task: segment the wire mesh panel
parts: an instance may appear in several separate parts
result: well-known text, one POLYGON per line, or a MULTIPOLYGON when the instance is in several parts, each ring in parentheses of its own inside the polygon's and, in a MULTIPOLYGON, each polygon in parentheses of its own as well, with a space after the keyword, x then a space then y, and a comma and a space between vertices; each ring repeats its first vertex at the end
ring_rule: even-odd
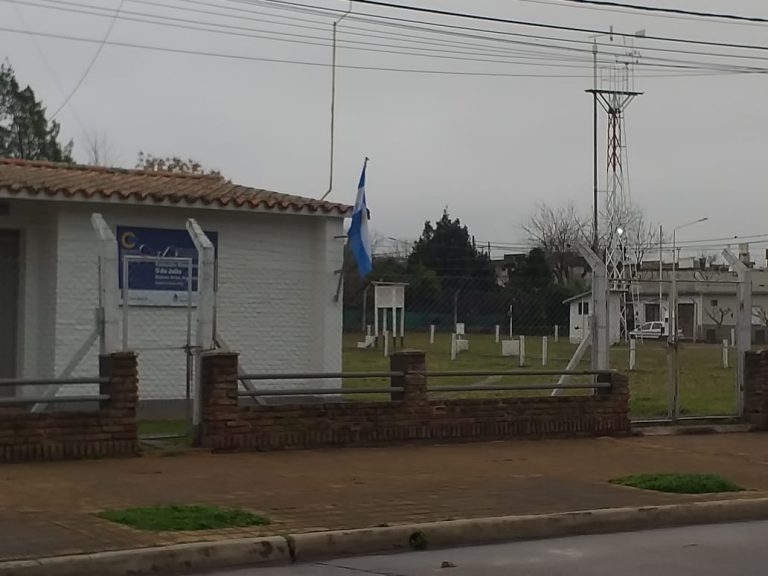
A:
POLYGON ((681 293, 678 306, 681 332, 677 358, 678 371, 677 382, 678 389, 677 414, 682 417, 705 416, 724 416, 737 415, 737 371, 738 355, 736 349, 736 324, 740 301, 737 281, 711 281, 697 285, 698 293, 689 294, 681 293))
POLYGON ((191 412, 193 369, 191 339, 192 326, 195 318, 195 291, 192 259, 142 256, 124 256, 120 280, 122 299, 121 327, 123 348, 137 352, 140 372, 139 401, 139 417, 148 423, 140 428, 149 435, 185 434, 191 412), (145 290, 150 285, 153 290, 145 290))

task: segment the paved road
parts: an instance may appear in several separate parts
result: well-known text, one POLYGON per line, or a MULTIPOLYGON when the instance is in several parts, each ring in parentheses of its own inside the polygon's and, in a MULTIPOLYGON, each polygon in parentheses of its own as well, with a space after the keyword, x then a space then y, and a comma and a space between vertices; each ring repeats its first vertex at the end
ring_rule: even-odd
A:
POLYGON ((768 572, 768 521, 738 524, 694 527, 609 535, 587 536, 447 550, 419 552, 398 555, 351 558, 312 564, 269 568, 257 568, 218 572, 207 576, 424 576, 438 574, 442 576, 614 576, 724 576, 735 574, 742 576, 762 576, 768 572), (447 561, 451 566, 440 567, 447 561))

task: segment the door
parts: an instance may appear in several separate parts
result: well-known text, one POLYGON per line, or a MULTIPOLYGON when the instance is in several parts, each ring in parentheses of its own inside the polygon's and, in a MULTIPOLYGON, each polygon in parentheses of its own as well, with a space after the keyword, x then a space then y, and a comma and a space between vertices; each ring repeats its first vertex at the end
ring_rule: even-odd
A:
MULTIPOLYGON (((17 378, 17 371, 19 307, 20 251, 20 236, 17 230, 0 230, 0 378, 17 378)), ((13 388, 0 388, 0 395, 13 395, 13 388)))
POLYGON ((678 324, 678 328, 682 330, 683 334, 683 337, 691 339, 694 337, 695 315, 694 303, 682 303, 678 305, 678 313, 679 317, 678 324))

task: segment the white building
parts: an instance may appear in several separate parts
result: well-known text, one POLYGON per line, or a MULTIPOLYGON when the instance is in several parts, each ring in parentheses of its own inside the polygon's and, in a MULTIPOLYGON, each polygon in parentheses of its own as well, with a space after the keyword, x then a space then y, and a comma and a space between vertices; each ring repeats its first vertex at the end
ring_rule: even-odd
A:
MULTIPOLYGON (((98 302, 98 244, 89 218, 99 212, 116 233, 123 253, 165 253, 190 254, 191 240, 185 232, 186 219, 195 218, 215 243, 217 254, 217 302, 216 333, 231 349, 240 353, 241 365, 250 372, 337 371, 341 370, 342 304, 338 288, 343 255, 343 218, 352 212, 349 206, 282 194, 236 185, 216 176, 186 175, 0 159, 0 377, 59 377, 93 333, 98 302)), ((143 306, 129 307, 128 348, 140 353, 141 400, 162 401, 183 398, 186 385, 187 304, 172 281, 167 287, 156 278, 147 284, 139 278, 136 293, 143 297, 143 306)), ((75 370, 74 375, 93 375, 97 370, 98 343, 94 344, 75 370)))
MULTIPOLYGON (((704 270, 689 268, 678 271, 678 325, 685 339, 715 343, 729 337, 736 324, 736 312, 739 306, 736 275, 726 269, 704 270)), ((646 322, 656 321, 669 322, 669 292, 672 286, 668 276, 659 284, 658 276, 644 272, 643 277, 634 281, 632 291, 627 293, 626 307, 629 330, 646 322)), ((752 308, 753 342, 760 344, 768 341, 768 272, 764 270, 752 270, 752 308)), ((580 342, 588 333, 591 301, 591 292, 585 292, 565 301, 570 307, 570 340, 574 343, 580 342)), ((620 322, 621 293, 612 292, 609 303, 610 344, 618 343, 621 335, 620 322)))

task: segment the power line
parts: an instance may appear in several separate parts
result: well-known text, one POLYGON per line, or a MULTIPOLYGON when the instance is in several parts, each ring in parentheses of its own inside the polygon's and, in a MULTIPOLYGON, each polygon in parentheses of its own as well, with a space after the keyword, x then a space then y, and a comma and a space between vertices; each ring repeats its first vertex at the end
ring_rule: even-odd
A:
MULTIPOLYGON (((385 20, 385 22, 360 17, 353 14, 348 19, 384 26, 415 30, 423 34, 425 32, 434 34, 467 37, 495 43, 516 44, 554 50, 577 52, 591 55, 591 42, 561 38, 505 32, 506 35, 562 42, 582 44, 589 44, 590 48, 583 49, 566 46, 517 41, 489 36, 482 36, 463 34, 452 31, 438 30, 415 26, 404 25, 403 22, 421 22, 415 21, 377 15, 371 17, 385 20), (393 24, 390 20, 398 23, 393 24)), ((766 61, 765 57, 750 55, 678 50, 652 47, 645 47, 643 51, 655 51, 703 56, 708 56, 766 61)), ((264 14, 257 11, 231 7, 225 7, 196 0, 178 0, 206 6, 213 6, 239 12, 253 14, 264 14)), ((267 2, 278 3, 273 9, 295 10, 306 5, 290 2, 281 2, 277 0, 262 0, 261 4, 267 2)), ((374 31, 367 28, 349 26, 345 24, 345 28, 350 28, 367 32, 367 34, 344 31, 345 34, 388 39, 388 37, 369 33, 374 31)), ((498 46, 493 49, 489 46, 463 42, 459 44, 482 50, 500 50, 504 48, 517 54, 523 54, 518 50, 498 46)), ((295 24, 287 24, 259 18, 245 18, 251 20, 278 24, 282 26, 291 26, 316 30, 326 30, 315 26, 303 26, 295 24)), ((422 36, 385 32, 385 34, 395 35, 407 38, 414 38, 417 40, 404 40, 411 43, 425 44, 422 36)), ((137 3, 169 8, 167 6, 146 0, 128 0, 137 3)), ((232 15, 215 12, 203 11, 187 8, 189 10, 208 14, 234 18, 232 15)), ((315 23, 318 21, 288 16, 276 15, 275 17, 315 23)), ((343 11, 324 8, 324 15, 330 17, 343 11)), ((625 54, 604 50, 601 55, 619 57, 625 54)), ((673 62, 677 62, 666 58, 644 57, 645 60, 655 60, 673 62)), ((227 0, 233 2, 251 5, 254 1, 240 0, 227 0)), ((480 30, 474 28, 447 26, 449 28, 472 30, 480 30)), ((445 27, 446 25, 427 22, 420 23, 445 27)), ((677 61, 681 63, 692 64, 699 64, 692 61, 677 61)), ((716 67, 729 66, 723 63, 715 63, 716 67)), ((318 13, 320 9, 312 8, 311 13, 318 13)), ((445 41, 441 41, 440 45, 453 45, 445 41)), ((71 2, 58 2, 66 4, 78 4, 71 2)), ((152 17, 160 17, 155 15, 145 15, 152 17)), ((264 33, 274 33, 269 30, 264 33)), ((41 0, 50 2, 55 0, 41 0)), ((493 33, 498 33, 494 31, 487 31, 493 33)), ((434 42, 426 42, 434 45, 434 42)))
MULTIPOLYGON (((452 56, 444 53, 474 55, 478 53, 463 51, 451 51, 441 50, 439 54, 431 54, 437 49, 372 42, 352 41, 342 40, 346 44, 357 44, 379 47, 371 48, 351 45, 349 49, 364 51, 440 59, 474 61, 488 63, 521 65, 530 66, 534 65, 559 68, 589 68, 588 65, 581 66, 572 64, 587 61, 581 58, 555 58, 550 55, 520 51, 516 53, 520 58, 537 61, 532 63, 513 60, 506 56, 501 56, 502 59, 472 58, 461 56, 452 56), (538 61, 542 59, 572 63, 568 65, 562 64, 543 64, 538 61), (411 50, 420 50, 428 53, 416 53, 411 50), (406 50, 394 50, 390 48, 402 48, 406 50)), ((330 46, 325 38, 303 34, 282 33, 273 31, 216 23, 210 25, 226 28, 227 32, 206 27, 191 26, 184 23, 203 24, 199 21, 137 12, 124 11, 119 17, 125 20, 221 34, 327 47, 330 46), (273 36, 240 33, 234 30, 253 31, 273 36), (291 39, 272 37, 278 34, 288 35, 291 39), (132 14, 147 17, 151 20, 132 17, 127 14, 132 14), (293 40, 298 38, 320 41, 293 40)), ((680 61, 652 57, 651 60, 666 61, 674 64, 642 64, 652 68, 680 70, 713 70, 723 72, 749 72, 764 73, 768 70, 762 68, 738 66, 716 63, 711 64, 693 61, 680 61)), ((17 3, 25 5, 104 17, 109 17, 108 13, 92 12, 93 8, 111 13, 111 10, 74 2, 57 2, 65 5, 78 7, 85 6, 92 10, 43 5, 28 1, 16 0, 17 3)), ((556 49, 563 47, 535 44, 535 46, 556 49)), ((140 3, 158 5, 152 2, 144 1, 140 3)), ((588 51, 569 48, 567 50, 588 51)), ((664 78, 672 75, 665 73, 664 78)), ((112 15, 117 17, 117 10, 112 15)))
MULTIPOLYGON (((349 0, 355 3, 408 11, 475 20, 497 23, 582 33, 593 35, 610 35, 627 38, 635 38, 634 34, 605 30, 552 24, 495 17, 476 14, 459 12, 384 2, 377 0, 349 0)), ((768 46, 697 40, 682 38, 647 35, 643 37, 649 40, 677 43, 751 50, 768 51, 768 46)), ((274 2, 283 3, 282 0, 269 0, 274 2)))
MULTIPOLYGON (((217 26, 226 30, 218 30, 208 27, 193 26, 188 24, 207 24, 201 21, 136 12, 125 11, 117 17, 123 20, 220 34, 326 47, 332 46, 326 38, 304 34, 297 34, 216 23, 210 23, 209 26, 217 26), (267 34, 272 36, 237 32, 237 30, 267 34), (146 17, 140 18, 130 16, 131 14, 146 17), (306 40, 319 40, 313 43, 306 40), (294 40, 294 38, 307 39, 303 40, 294 40), (284 38, 278 36, 288 36, 284 38)), ((354 50, 453 60, 471 61, 489 63, 588 69, 589 65, 579 66, 556 64, 543 64, 539 62, 528 63, 512 59, 508 56, 502 55, 503 59, 475 58, 460 56, 450 56, 454 54, 471 56, 479 53, 456 50, 440 50, 438 54, 412 52, 418 50, 429 52, 438 52, 436 48, 424 48, 374 42, 340 40, 346 44, 354 44, 346 48, 354 50), (402 48, 411 51, 393 50, 389 48, 402 48), (372 46, 376 48, 363 47, 372 46)), ((14 0, 18 4, 60 11, 90 15, 100 17, 110 17, 109 14, 76 8, 69 8, 60 4, 79 7, 88 5, 75 2, 58 1, 58 5, 49 6, 24 0, 14 0)), ((571 62, 586 62, 586 60, 571 59, 560 59, 564 61, 571 62)), ((527 59, 536 59, 528 55, 527 59)), ((542 56, 537 59, 547 58, 542 56)))
POLYGON ((125 0, 120 0, 114 16, 108 27, 91 60, 81 77, 72 90, 62 103, 51 116, 51 120, 55 119, 58 114, 69 102, 82 85, 92 69, 100 55, 114 27, 125 0))
MULTIPOLYGON (((446 24, 429 21, 367 13, 365 18, 358 15, 348 17, 352 20, 403 29, 408 29, 435 34, 480 39, 497 42, 527 44, 523 42, 511 40, 507 37, 527 38, 590 46, 588 50, 591 54, 592 41, 569 38, 538 35, 507 31, 492 30, 467 26, 446 24), (503 38, 487 35, 496 34, 504 36, 503 38), (478 32, 484 35, 471 34, 467 32, 478 32), (431 27, 416 26, 412 24, 420 24, 431 27)), ((659 52, 702 56, 725 57, 729 58, 765 61, 767 57, 747 54, 727 54, 715 52, 707 52, 648 46, 644 46, 642 52, 659 52)), ((320 9, 285 0, 226 0, 230 2, 252 4, 256 2, 276 4, 275 8, 293 11, 302 11, 302 8, 311 9, 313 13, 317 13, 320 9)), ((342 13, 342 10, 330 8, 321 8, 329 15, 342 13)), ((562 46, 558 49, 578 51, 583 51, 583 49, 562 46)), ((607 52, 613 56, 623 56, 623 53, 607 52)), ((526 45, 545 47, 545 45, 532 43, 526 45)), ((613 33, 617 36, 626 36, 626 34, 613 33)))
MULTIPOLYGON (((227 59, 307 66, 330 68, 330 63, 262 57, 179 48, 165 47, 128 42, 106 41, 105 45, 188 55, 203 56, 227 59)), ((592 75, 576 74, 550 74, 508 73, 423 69, 389 67, 381 66, 337 65, 338 68, 354 70, 364 70, 431 75, 464 76, 522 78, 586 78, 592 75)), ((102 40, 62 34, 25 30, 21 30, 5 27, 0 27, 0 32, 30 35, 62 40, 99 44, 102 40)), ((676 74, 675 77, 703 76, 709 75, 705 73, 676 74)), ((658 77, 671 77, 669 73, 658 77)), ((644 77, 655 77, 650 74, 644 77)))
POLYGON ((732 14, 697 11, 675 8, 668 8, 633 4, 629 4, 605 0, 559 0, 562 2, 568 2, 578 4, 584 4, 609 7, 615 7, 632 10, 669 14, 692 16, 704 18, 715 18, 725 20, 729 20, 754 23, 768 23, 768 18, 744 16, 732 14))

